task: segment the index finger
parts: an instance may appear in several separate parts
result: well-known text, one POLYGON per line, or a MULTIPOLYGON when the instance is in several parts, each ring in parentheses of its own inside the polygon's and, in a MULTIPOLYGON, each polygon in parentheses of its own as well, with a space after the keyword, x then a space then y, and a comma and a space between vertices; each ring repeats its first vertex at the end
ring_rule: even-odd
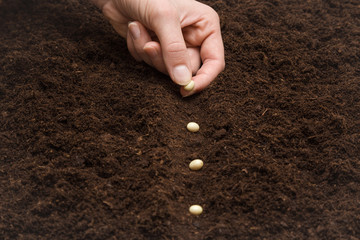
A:
POLYGON ((207 87, 217 76, 220 72, 224 70, 225 66, 224 48, 220 30, 220 26, 215 30, 203 41, 200 51, 200 54, 203 64, 197 73, 192 79, 195 83, 195 87, 191 92, 187 91, 182 88, 181 93, 182 96, 188 96, 200 91, 207 87))

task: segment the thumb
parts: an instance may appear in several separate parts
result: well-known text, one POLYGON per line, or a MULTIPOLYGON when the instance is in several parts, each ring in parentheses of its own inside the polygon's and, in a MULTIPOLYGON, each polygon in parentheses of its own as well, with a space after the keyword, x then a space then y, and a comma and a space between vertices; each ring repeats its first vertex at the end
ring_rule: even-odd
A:
POLYGON ((191 80, 192 76, 190 59, 186 45, 184 39, 182 32, 177 10, 164 11, 166 13, 157 15, 158 16, 154 21, 154 25, 153 29, 159 39, 164 61, 166 67, 169 74, 171 78, 176 84, 183 85, 187 85, 191 80))

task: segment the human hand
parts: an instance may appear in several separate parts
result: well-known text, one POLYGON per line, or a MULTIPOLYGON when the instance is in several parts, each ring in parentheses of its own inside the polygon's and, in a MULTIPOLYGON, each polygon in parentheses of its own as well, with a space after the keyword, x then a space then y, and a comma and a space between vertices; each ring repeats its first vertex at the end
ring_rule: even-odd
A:
POLYGON ((190 91, 186 91, 183 86, 180 91, 181 95, 185 97, 200 91, 207 87, 225 67, 224 54, 224 49, 220 29, 219 18, 216 12, 208 6, 193 0, 91 0, 98 6, 117 32, 123 37, 127 39, 127 46, 132 56, 139 61, 144 61, 158 70, 169 75, 174 82, 182 86, 187 85, 192 79, 195 83, 195 87, 190 91))

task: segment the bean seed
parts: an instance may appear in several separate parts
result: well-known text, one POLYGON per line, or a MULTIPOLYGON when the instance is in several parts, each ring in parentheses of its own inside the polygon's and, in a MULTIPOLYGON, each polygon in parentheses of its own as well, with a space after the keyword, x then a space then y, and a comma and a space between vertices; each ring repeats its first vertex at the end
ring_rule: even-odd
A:
POLYGON ((198 124, 194 122, 189 122, 187 125, 187 129, 191 132, 195 132, 199 131, 199 127, 200 128, 198 124))
POLYGON ((192 170, 197 171, 195 170, 200 170, 203 166, 203 161, 199 159, 194 159, 196 160, 191 161, 189 165, 189 168, 192 170))
POLYGON ((189 91, 193 90, 193 89, 195 85, 194 81, 192 79, 185 87, 184 85, 184 89, 187 91, 189 91))
POLYGON ((189 212, 194 215, 199 215, 203 212, 203 208, 199 205, 193 205, 189 208, 189 212))

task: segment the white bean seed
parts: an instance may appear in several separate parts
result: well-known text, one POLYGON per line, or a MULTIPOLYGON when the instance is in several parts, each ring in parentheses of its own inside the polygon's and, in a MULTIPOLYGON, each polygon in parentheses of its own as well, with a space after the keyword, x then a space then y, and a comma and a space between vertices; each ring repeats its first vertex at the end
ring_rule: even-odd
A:
POLYGON ((199 159, 194 159, 196 160, 191 161, 189 165, 189 167, 190 169, 195 171, 196 170, 200 170, 203 166, 203 161, 199 159))
POLYGON ((189 212, 194 215, 199 215, 203 212, 203 208, 199 205, 193 205, 189 208, 189 212))
POLYGON ((184 89, 187 91, 189 91, 193 90, 193 89, 195 85, 194 81, 192 79, 185 87, 184 85, 184 89))
POLYGON ((194 122, 189 122, 187 125, 187 129, 191 132, 195 132, 199 131, 199 127, 200 128, 198 124, 194 122))

